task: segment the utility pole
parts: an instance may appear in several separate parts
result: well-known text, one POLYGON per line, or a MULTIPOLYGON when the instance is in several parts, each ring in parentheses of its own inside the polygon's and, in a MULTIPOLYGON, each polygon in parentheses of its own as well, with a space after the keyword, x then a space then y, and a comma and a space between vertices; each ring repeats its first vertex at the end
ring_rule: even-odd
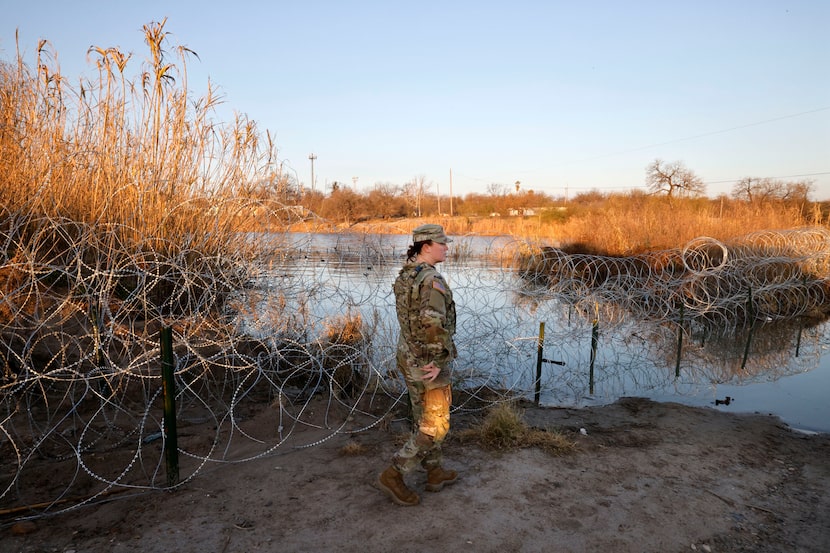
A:
POLYGON ((450 167, 449 178, 449 183, 450 205, 450 215, 452 218, 453 214, 453 201, 452 180, 452 170, 450 167))
POLYGON ((436 184, 437 205, 438 216, 441 217, 440 198, 439 185, 436 181, 436 184))
POLYGON ((313 153, 309 154, 309 158, 311 162, 311 189, 313 193, 314 191, 315 186, 314 167, 314 162, 317 158, 317 156, 313 153))

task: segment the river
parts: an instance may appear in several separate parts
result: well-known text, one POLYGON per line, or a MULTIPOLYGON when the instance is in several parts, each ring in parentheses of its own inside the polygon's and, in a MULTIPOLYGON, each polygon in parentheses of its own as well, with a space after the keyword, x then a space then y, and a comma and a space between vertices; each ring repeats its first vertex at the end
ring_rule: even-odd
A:
MULTIPOLYGON (((678 342, 677 326, 604 311, 590 314, 559 298, 526 286, 514 268, 513 258, 524 250, 526 243, 507 237, 474 237, 454 237, 448 260, 438 268, 450 283, 458 306, 457 344, 460 354, 454 371, 462 382, 512 390, 533 400, 539 359, 543 359, 538 391, 541 404, 556 406, 578 406, 610 403, 622 396, 639 396, 732 412, 773 414, 795 429, 811 432, 830 432, 830 402, 823 396, 830 387, 830 359, 825 354, 830 343, 828 324, 806 325, 797 320, 761 324, 752 332, 727 330, 712 335, 689 332, 678 342), (542 322, 545 328, 541 351, 539 338, 542 322)), ((409 241, 409 235, 345 234, 289 234, 272 236, 274 254, 264 262, 260 280, 264 288, 304 312, 305 323, 312 330, 333 316, 358 313, 372 329, 372 367, 381 373, 393 366, 397 331, 391 287, 409 241)), ((248 331, 269 332, 268 326, 254 320, 248 331)), ((271 300, 261 302, 260 318, 266 319, 271 300)))

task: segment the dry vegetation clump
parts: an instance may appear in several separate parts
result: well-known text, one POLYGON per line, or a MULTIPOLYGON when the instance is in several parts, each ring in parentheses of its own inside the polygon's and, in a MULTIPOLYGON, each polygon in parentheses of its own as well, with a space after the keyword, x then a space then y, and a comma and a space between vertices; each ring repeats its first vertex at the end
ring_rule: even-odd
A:
POLYGON ((368 350, 371 345, 371 332, 359 313, 346 312, 346 314, 326 320, 320 344, 320 354, 324 371, 330 376, 332 386, 336 387, 335 392, 338 396, 354 398, 367 380, 368 350))
POLYGON ((334 345, 357 346, 367 341, 368 339, 363 319, 360 313, 348 312, 344 315, 332 318, 326 321, 323 333, 325 342, 334 345))
POLYGON ((366 446, 360 443, 356 442, 350 442, 339 449, 339 454, 342 456, 358 456, 367 454, 369 450, 366 446))
POLYGON ((506 451, 524 448, 537 447, 551 454, 560 455, 570 453, 576 450, 576 443, 560 432, 556 431, 548 431, 529 427, 523 419, 523 414, 514 403, 504 402, 493 406, 479 426, 459 431, 458 436, 462 442, 472 442, 486 449, 506 451))

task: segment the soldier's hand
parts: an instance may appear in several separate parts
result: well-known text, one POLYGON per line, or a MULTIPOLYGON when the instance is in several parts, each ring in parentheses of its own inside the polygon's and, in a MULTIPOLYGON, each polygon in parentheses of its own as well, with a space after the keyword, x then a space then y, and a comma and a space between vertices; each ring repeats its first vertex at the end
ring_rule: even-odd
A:
POLYGON ((422 367, 421 370, 423 374, 422 379, 428 382, 434 381, 440 373, 441 369, 432 362, 422 367))

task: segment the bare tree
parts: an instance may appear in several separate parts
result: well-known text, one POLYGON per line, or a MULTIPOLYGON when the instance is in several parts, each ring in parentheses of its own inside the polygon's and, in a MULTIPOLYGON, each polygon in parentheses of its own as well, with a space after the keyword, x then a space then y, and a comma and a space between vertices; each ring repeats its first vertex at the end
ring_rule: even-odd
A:
POLYGON ((744 177, 734 185, 731 194, 733 198, 753 203, 764 203, 774 201, 780 201, 797 204, 806 202, 813 186, 813 181, 796 181, 790 182, 769 178, 744 177))
POLYGON ((661 159, 657 159, 646 168, 646 182, 650 190, 654 193, 665 193, 670 198, 677 196, 697 196, 705 194, 706 188, 701 178, 696 175, 681 162, 677 161, 670 163, 664 163, 661 159))
POLYGON ((505 196, 508 192, 509 189, 507 185, 499 183, 489 183, 486 189, 488 194, 495 197, 505 196))
POLYGON ((731 195, 734 199, 742 200, 751 203, 758 197, 758 188, 760 179, 750 177, 746 177, 735 183, 733 187, 731 195))
POLYGON ((425 175, 419 175, 412 180, 404 184, 404 194, 408 204, 412 209, 415 216, 420 217, 422 212, 422 203, 425 191, 428 187, 425 175))
POLYGON ((809 200, 809 195, 812 191, 814 182, 809 180, 805 181, 784 182, 784 194, 782 198, 785 201, 796 203, 803 203, 809 200))

